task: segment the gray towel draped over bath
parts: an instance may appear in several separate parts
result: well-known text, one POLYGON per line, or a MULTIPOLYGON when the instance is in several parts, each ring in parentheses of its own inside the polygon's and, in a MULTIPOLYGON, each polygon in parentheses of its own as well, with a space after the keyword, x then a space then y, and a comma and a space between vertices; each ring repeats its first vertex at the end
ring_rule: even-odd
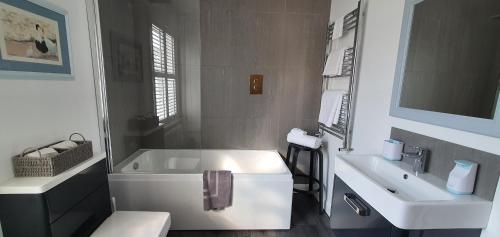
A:
POLYGON ((203 198, 204 210, 221 210, 232 205, 232 176, 231 171, 220 170, 222 171, 204 171, 203 176, 203 198))

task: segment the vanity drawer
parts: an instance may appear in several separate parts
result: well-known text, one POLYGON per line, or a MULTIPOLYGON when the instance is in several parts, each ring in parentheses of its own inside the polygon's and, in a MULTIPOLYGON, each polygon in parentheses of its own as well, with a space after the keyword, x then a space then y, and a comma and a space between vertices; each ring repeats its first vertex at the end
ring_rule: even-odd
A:
POLYGON ((331 225, 332 229, 391 229, 392 224, 389 222, 379 213, 357 194, 337 176, 335 176, 333 197, 332 202, 332 210, 331 225))
POLYGON ((75 237, 85 237, 90 235, 105 219, 111 215, 109 188, 107 183, 106 183, 82 201, 72 208, 56 221, 52 223, 50 229, 51 229, 52 237, 66 237, 70 236, 75 237))
POLYGON ((107 184, 107 172, 105 159, 93 165, 59 185, 55 187, 46 193, 46 197, 49 214, 49 222, 52 223, 59 218, 70 209, 94 191, 104 184, 107 184))

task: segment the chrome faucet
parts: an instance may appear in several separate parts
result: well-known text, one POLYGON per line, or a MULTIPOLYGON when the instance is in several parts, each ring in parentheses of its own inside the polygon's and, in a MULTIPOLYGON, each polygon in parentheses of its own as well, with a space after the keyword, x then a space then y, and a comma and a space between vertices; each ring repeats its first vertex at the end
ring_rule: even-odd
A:
POLYGON ((417 174, 423 173, 425 172, 426 162, 427 162, 428 150, 417 146, 409 146, 410 149, 415 151, 413 152, 403 152, 403 158, 410 158, 414 159, 413 167, 413 171, 417 174))

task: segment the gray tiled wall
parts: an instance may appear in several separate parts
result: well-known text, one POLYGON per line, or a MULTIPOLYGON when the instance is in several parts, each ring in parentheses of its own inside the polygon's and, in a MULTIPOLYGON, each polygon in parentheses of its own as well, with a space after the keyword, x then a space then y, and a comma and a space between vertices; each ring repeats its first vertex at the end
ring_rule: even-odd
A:
POLYGON ((243 149, 286 149, 286 134, 293 126, 311 130, 315 129, 319 110, 322 79, 321 74, 324 61, 325 37, 329 18, 330 0, 205 0, 201 2, 201 30, 202 52, 201 87, 202 123, 202 148, 243 149), (249 95, 249 74, 264 74, 264 91, 262 95, 249 95))
MULTIPOLYGON (((400 129, 396 128, 391 128, 391 138, 405 142, 406 145, 418 146, 431 150, 427 170, 430 173, 444 180, 447 180, 449 173, 454 167, 454 160, 464 159, 473 161, 479 164, 478 176, 477 176, 474 194, 485 199, 493 200, 500 172, 500 156, 474 149, 426 136, 400 129)), ((403 159, 404 162, 410 162, 409 160, 403 159)))

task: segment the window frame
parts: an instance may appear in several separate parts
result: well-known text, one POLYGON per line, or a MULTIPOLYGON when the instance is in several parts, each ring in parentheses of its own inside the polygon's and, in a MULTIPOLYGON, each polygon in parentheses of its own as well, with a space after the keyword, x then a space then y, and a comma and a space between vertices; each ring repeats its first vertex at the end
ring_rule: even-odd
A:
POLYGON ((151 23, 150 27, 151 61, 151 80, 152 80, 154 111, 155 115, 160 117, 157 112, 157 105, 156 78, 160 77, 164 78, 165 99, 165 103, 166 117, 162 119, 160 118, 160 123, 168 124, 178 119, 179 115, 179 110, 180 104, 178 92, 179 88, 179 83, 177 61, 178 61, 177 52, 177 41, 174 35, 167 31, 165 27, 159 24, 151 23), (164 72, 159 72, 155 70, 154 54, 153 37, 153 26, 161 30, 163 35, 163 41, 164 47, 163 51, 164 63, 164 72), (175 114, 170 115, 169 111, 168 80, 173 79, 175 83, 175 114), (173 41, 173 74, 168 74, 167 63, 167 56, 168 58, 167 49, 167 35, 171 37, 173 41))

